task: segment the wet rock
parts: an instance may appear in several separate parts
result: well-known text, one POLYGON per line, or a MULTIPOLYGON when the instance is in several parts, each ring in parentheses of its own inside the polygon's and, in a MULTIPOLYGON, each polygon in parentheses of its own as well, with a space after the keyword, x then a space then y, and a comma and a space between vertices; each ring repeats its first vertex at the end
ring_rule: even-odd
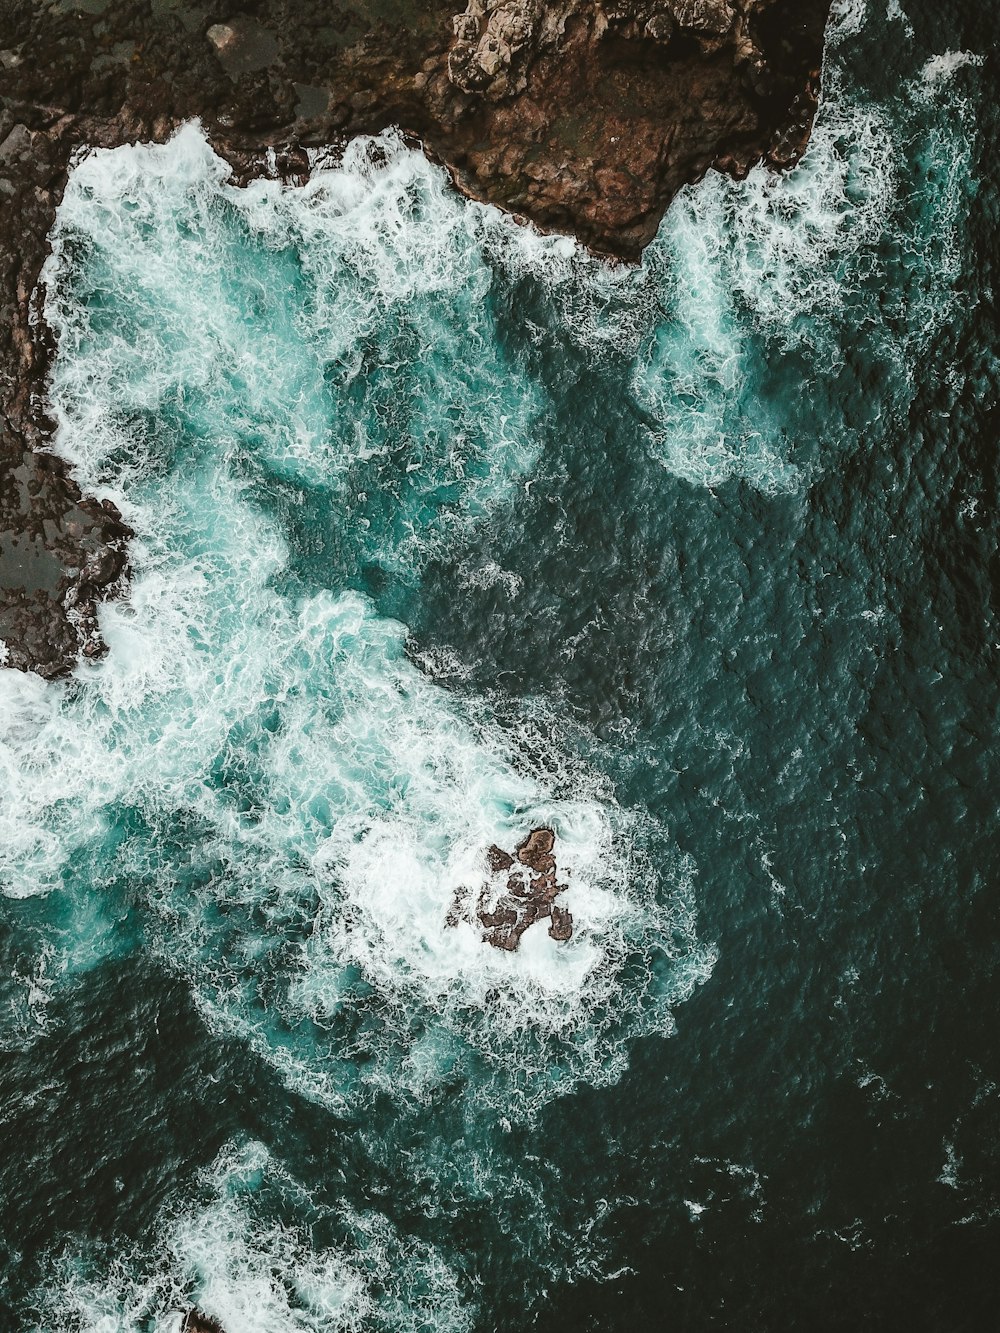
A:
POLYGON ((515 927, 494 932, 488 936, 489 943, 499 950, 510 952, 516 951, 524 928, 515 927))
POLYGON ((455 925, 464 917, 483 928, 485 942, 503 951, 516 951, 524 932, 537 922, 552 917, 549 933, 554 939, 567 940, 572 936, 572 918, 564 908, 554 906, 556 897, 567 891, 567 885, 556 882, 555 833, 551 828, 541 827, 534 830, 516 847, 516 859, 494 845, 487 850, 487 861, 495 877, 514 867, 514 873, 507 877, 504 892, 487 883, 480 893, 474 914, 468 914, 465 890, 460 891, 447 918, 447 925, 455 925), (536 873, 528 875, 517 868, 517 862, 536 873))
POLYGON ((516 907, 507 907, 502 904, 494 911, 479 909, 479 919, 483 925, 490 929, 515 925, 518 920, 518 912, 516 907))
POLYGON ((654 41, 662 45, 666 45, 674 34, 675 22, 671 13, 665 8, 654 11, 647 20, 643 28, 644 34, 654 41))
POLYGON ((279 43, 275 33, 252 18, 241 15, 223 23, 214 24, 207 29, 206 36, 214 48, 223 67, 232 78, 266 69, 278 57, 279 43))
POLYGON ((724 36, 732 27, 736 18, 736 9, 726 0, 668 0, 669 7, 678 26, 683 30, 707 34, 714 36, 724 36))
POLYGON ((466 11, 453 19, 455 42, 448 56, 448 72, 450 80, 462 91, 468 93, 482 92, 493 100, 523 92, 527 83, 527 68, 532 47, 538 43, 544 6, 533 0, 474 0, 470 0, 466 11))
POLYGON ((550 937, 558 941, 567 941, 572 937, 573 929, 573 919, 571 913, 564 907, 554 904, 551 910, 551 919, 548 931, 550 937))
POLYGON ((0 144, 0 170, 9 170, 27 158, 31 150, 32 138, 30 132, 24 124, 16 124, 10 131, 0 144))
POLYGON ((124 565, 125 558, 123 550, 107 547, 96 552, 89 557, 81 571, 80 584, 95 589, 107 587, 119 576, 124 565))
POLYGON ((553 874, 541 877, 532 881, 530 886, 531 894, 536 902, 547 904, 551 904, 559 894, 566 891, 568 886, 557 884, 554 872, 553 874))
POLYGON ((532 864, 531 858, 540 854, 547 854, 553 851, 555 843, 555 836, 553 830, 547 827, 541 827, 531 831, 527 838, 517 846, 518 859, 525 864, 532 864))
POLYGON ((530 897, 532 893, 532 889, 522 873, 510 877, 507 882, 507 886, 508 892, 516 896, 526 898, 530 897))
POLYGON ((487 849, 487 862, 491 873, 495 874, 508 869, 514 865, 514 858, 494 844, 487 849))
POLYGON ((226 54, 235 44, 237 40, 236 30, 231 26, 219 23, 211 25, 206 32, 206 37, 213 44, 220 55, 226 54))
POLYGON ((182 1326, 182 1333, 225 1333, 222 1324, 214 1318, 204 1314, 193 1307, 187 1311, 182 1326))
POLYGON ((309 180, 311 173, 308 155, 305 149, 295 146, 291 146, 278 152, 275 157, 275 171, 278 178, 287 184, 301 186, 309 180))
POLYGON ((551 872, 555 866, 555 860, 551 854, 554 846, 554 832, 547 828, 539 828, 531 832, 527 839, 516 848, 517 858, 521 863, 538 872, 544 874, 551 872))

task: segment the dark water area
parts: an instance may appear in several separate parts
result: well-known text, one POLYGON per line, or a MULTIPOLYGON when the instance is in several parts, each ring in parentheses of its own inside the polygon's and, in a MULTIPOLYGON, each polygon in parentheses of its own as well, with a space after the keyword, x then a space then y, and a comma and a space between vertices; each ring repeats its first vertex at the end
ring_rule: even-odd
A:
MULTIPOLYGON (((755 212, 758 184, 701 187, 677 203, 643 275, 609 293, 591 274, 555 282, 556 253, 514 265, 490 230, 465 269, 398 306, 386 294, 321 356, 297 323, 333 328, 368 280, 364 267, 283 239, 206 192, 178 247, 207 237, 186 293, 237 316, 289 369, 270 399, 247 371, 207 374, 185 310, 161 333, 153 279, 128 286, 112 250, 128 234, 96 182, 70 219, 56 284, 64 301, 55 389, 70 453, 94 483, 120 487, 145 542, 134 608, 112 626, 110 666, 90 668, 62 695, 7 692, 2 754, 14 827, 32 830, 3 860, 0 1228, 6 1328, 174 1331, 190 1300, 239 1330, 977 1329, 992 1324, 1000 1291, 1000 976, 998 760, 998 238, 996 24, 988 6, 844 6, 828 56, 827 99, 841 117, 811 148, 817 181, 755 212), (589 885, 608 858, 591 809, 609 810, 616 863, 642 866, 611 909, 594 972, 501 975, 437 939, 431 887, 395 855, 410 835, 445 868, 461 827, 549 817, 589 885), (345 471, 278 435, 291 401, 340 443, 366 436, 345 471), (146 609, 177 640, 131 691, 146 609), (222 591, 204 614, 185 611, 189 569, 222 591), (150 367, 175 359, 179 381, 152 394, 150 367), (784 209, 809 246, 774 240, 784 209), (374 808, 399 819, 383 844, 371 832, 374 808), (420 785, 438 759, 456 795, 420 785), (88 417, 90 395, 116 398, 113 417, 88 417), (975 56, 937 75, 927 63, 952 51, 975 56), (415 906, 394 916, 403 883, 415 906), (52 789, 39 813, 25 793, 52 789)), ((582 886, 572 905, 581 941, 605 901, 582 886)), ((399 235, 438 205, 409 184, 399 235)), ((135 233, 156 262, 165 203, 135 233)))
MULTIPOLYGON (((996 735, 997 442, 995 283, 998 199, 986 149, 996 90, 994 53, 981 104, 979 186, 963 237, 963 309, 936 335, 917 368, 918 391, 908 407, 817 480, 807 497, 774 501, 735 486, 695 517, 680 503, 626 568, 650 567, 652 552, 674 549, 644 590, 652 606, 667 608, 698 642, 673 670, 662 665, 677 645, 648 645, 662 666, 637 728, 652 753, 661 739, 680 775, 642 788, 669 809, 677 839, 699 864, 698 921, 720 948, 712 979, 679 1013, 675 1040, 641 1047, 620 1087, 558 1116, 553 1139, 567 1141, 571 1124, 598 1119, 606 1136, 632 1145, 613 1177, 643 1201, 617 1234, 613 1255, 636 1272, 612 1284, 578 1285, 538 1322, 542 1328, 981 1328, 996 1319, 998 1194, 997 1009, 998 999, 996 735), (703 728, 738 738, 722 762, 691 734, 703 728), (877 602, 887 610, 876 644, 858 611, 877 602), (944 366, 961 365, 969 377, 960 392, 941 383, 944 366), (752 1164, 759 1194, 726 1164, 752 1164), (971 522, 962 501, 981 496, 982 524, 971 522), (720 671, 707 660, 723 646, 737 650, 720 671), (692 1225, 686 1199, 705 1206, 692 1225)), ((991 50, 995 37, 985 13, 964 26, 909 6, 919 45, 991 50)), ((875 97, 898 75, 882 45, 862 67, 875 97)), ((622 649, 595 653, 596 695, 608 704, 622 649)), ((650 629, 625 654, 645 655, 650 629)), ((603 614, 614 625, 620 587, 603 614)), ((573 702, 588 708, 583 679, 573 702)))

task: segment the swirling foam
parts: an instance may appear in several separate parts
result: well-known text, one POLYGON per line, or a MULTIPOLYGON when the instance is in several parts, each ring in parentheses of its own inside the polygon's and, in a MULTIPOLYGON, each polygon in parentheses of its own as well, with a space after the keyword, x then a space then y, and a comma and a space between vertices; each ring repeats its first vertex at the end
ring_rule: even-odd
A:
POLYGON ((472 1326, 473 1309, 466 1292, 433 1247, 399 1235, 383 1215, 343 1208, 332 1211, 310 1196, 259 1142, 244 1141, 231 1144, 194 1188, 190 1202, 166 1211, 157 1224, 159 1260, 152 1268, 141 1252, 118 1253, 106 1264, 95 1252, 69 1251, 55 1260, 53 1278, 39 1298, 36 1333, 56 1327, 69 1333, 128 1333, 140 1327, 152 1333, 180 1333, 185 1311, 194 1305, 233 1333, 434 1333, 461 1333, 472 1326), (313 1234, 324 1233, 330 1240, 318 1245, 286 1215, 308 1213, 313 1234))
MULTIPOLYGON (((827 90, 806 153, 796 168, 782 177, 759 165, 740 183, 715 173, 679 194, 644 262, 655 276, 661 304, 654 324, 640 342, 633 379, 636 400, 649 418, 650 448, 672 472, 697 485, 715 486, 737 476, 768 492, 798 489, 812 474, 799 465, 786 411, 776 412, 758 371, 766 364, 773 380, 794 379, 819 409, 798 426, 843 449, 853 439, 843 417, 841 371, 864 340, 870 359, 891 361, 902 390, 910 384, 915 356, 941 326, 956 296, 958 230, 971 182, 970 126, 962 100, 952 97, 947 121, 927 102, 929 86, 945 97, 945 80, 933 86, 923 74, 904 87, 897 106, 871 104, 850 91, 840 68, 830 59, 826 71, 827 90)), ((839 457, 826 454, 819 466, 835 466, 839 457)))
MULTIPOLYGON (((110 657, 59 686, 3 671, 0 695, 0 883, 10 896, 64 893, 82 936, 57 969, 64 979, 116 946, 107 919, 87 905, 128 885, 147 904, 150 947, 187 972, 209 1023, 241 1034, 300 1091, 355 1119, 386 1095, 414 1116, 367 1148, 390 1165, 417 1162, 455 1197, 487 1197, 498 1181, 518 1178, 495 1145, 420 1140, 419 1116, 447 1092, 485 1131, 584 1080, 602 1084, 620 1077, 637 1034, 671 1030, 671 1010, 711 971, 712 952, 696 941, 690 869, 654 821, 619 808, 607 783, 554 746, 546 762, 472 700, 432 682, 407 655, 404 629, 358 590, 373 567, 410 580, 461 531, 495 522, 539 460, 546 395, 503 333, 500 302, 513 281, 540 282, 566 333, 585 353, 623 359, 652 453, 672 472, 702 486, 741 476, 767 491, 801 485, 794 446, 749 379, 751 360, 806 348, 819 368, 836 366, 844 328, 868 320, 883 291, 873 257, 890 229, 897 257, 934 243, 942 259, 931 282, 902 284, 901 308, 879 334, 905 373, 906 351, 942 318, 951 297, 949 257, 969 168, 963 127, 920 140, 946 184, 907 193, 905 215, 896 211, 904 152, 881 109, 852 104, 835 78, 806 159, 786 178, 757 171, 741 186, 713 176, 678 199, 640 269, 613 268, 451 195, 442 174, 393 134, 354 143, 339 168, 319 167, 301 191, 262 181, 236 191, 195 126, 165 145, 89 154, 72 173, 47 270, 48 316, 60 340, 52 387, 61 448, 88 489, 115 499, 136 531, 130 597, 101 611, 110 657), (482 879, 482 848, 544 820, 556 826, 578 929, 567 947, 533 929, 513 957, 485 949, 470 927, 444 924, 455 892, 482 879)), ((210 1210, 170 1233, 175 1266, 199 1247, 177 1236, 237 1237, 215 1289, 234 1299, 274 1251, 313 1271, 283 1229, 210 1210)), ((113 1294, 81 1296, 78 1327, 99 1327, 134 1299, 131 1276, 113 1294)), ((364 1293, 338 1258, 329 1260, 346 1309, 363 1309, 364 1293)), ((152 1278, 143 1317, 167 1319, 165 1272, 152 1278)), ((271 1308, 275 1327, 309 1328, 303 1309, 271 1308)), ((522 1187, 544 1212, 546 1195, 535 1176, 522 1187)), ((914 106, 947 81, 922 79, 914 106)))
POLYGON ((457 1081, 476 1104, 521 1114, 582 1078, 598 1084, 620 1077, 636 1034, 671 1030, 671 1008, 708 974, 713 956, 695 940, 689 868, 650 821, 618 808, 612 791, 577 761, 539 762, 479 707, 436 686, 406 656, 405 630, 348 585, 361 552, 414 569, 437 542, 442 513, 465 523, 502 505, 532 455, 531 418, 541 393, 504 353, 491 317, 482 232, 513 225, 452 196, 428 161, 392 135, 354 144, 339 167, 318 169, 302 191, 261 180, 245 192, 225 185, 225 168, 192 125, 169 144, 92 153, 78 164, 65 195, 47 273, 48 315, 60 343, 51 389, 61 447, 87 487, 116 499, 136 531, 130 597, 101 611, 109 659, 80 669, 74 688, 12 676, 5 691, 0 743, 14 798, 4 805, 4 885, 10 895, 144 886, 155 948, 190 972, 209 1021, 242 1033, 300 1089, 349 1115, 380 1093, 421 1102, 457 1081), (555 827, 578 930, 565 947, 536 927, 513 956, 486 948, 470 923, 446 924, 456 896, 483 883, 485 846, 508 845, 542 821, 555 827))

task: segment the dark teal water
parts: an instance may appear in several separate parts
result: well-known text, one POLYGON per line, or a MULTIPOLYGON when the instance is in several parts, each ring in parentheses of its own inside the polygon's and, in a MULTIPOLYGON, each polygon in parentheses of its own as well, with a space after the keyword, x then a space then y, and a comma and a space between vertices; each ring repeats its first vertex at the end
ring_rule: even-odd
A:
POLYGON ((235 192, 194 129, 166 148, 93 155, 76 172, 57 228, 47 307, 61 346, 52 385, 64 450, 90 488, 114 496, 137 531, 132 596, 103 615, 111 655, 64 686, 0 672, 0 826, 3 1314, 11 1329, 174 1330, 192 1300, 236 1333, 255 1330, 980 1329, 995 1321, 1000 1210, 1000 1033, 998 1027, 997 323, 996 36, 989 6, 846 4, 830 29, 824 107, 806 160, 790 177, 705 182, 676 201, 640 271, 612 270, 450 196, 439 174, 391 138, 293 192, 265 183, 235 192), (565 946, 534 928, 512 957, 443 922, 456 888, 482 874, 482 849, 544 821, 556 827, 577 931, 565 946))

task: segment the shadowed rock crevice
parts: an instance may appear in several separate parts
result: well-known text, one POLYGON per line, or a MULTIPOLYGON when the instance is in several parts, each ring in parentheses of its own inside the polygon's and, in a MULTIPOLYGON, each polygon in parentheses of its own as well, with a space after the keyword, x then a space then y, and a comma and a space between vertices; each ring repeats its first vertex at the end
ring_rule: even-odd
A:
POLYGON ((72 153, 80 146, 166 139, 184 120, 199 117, 216 149, 232 163, 238 183, 273 169, 295 181, 308 169, 302 149, 399 124, 419 137, 429 154, 447 166, 457 187, 553 230, 570 232, 599 253, 636 260, 677 190, 714 166, 740 176, 763 157, 779 168, 798 160, 812 125, 828 0, 473 0, 386 0, 352 5, 304 0, 247 0, 237 8, 179 0, 0 0, 0 631, 9 664, 55 676, 69 669, 79 654, 99 655, 96 600, 125 585, 128 530, 112 507, 83 498, 62 463, 45 453, 54 429, 45 412, 45 388, 51 350, 37 284, 72 153))

